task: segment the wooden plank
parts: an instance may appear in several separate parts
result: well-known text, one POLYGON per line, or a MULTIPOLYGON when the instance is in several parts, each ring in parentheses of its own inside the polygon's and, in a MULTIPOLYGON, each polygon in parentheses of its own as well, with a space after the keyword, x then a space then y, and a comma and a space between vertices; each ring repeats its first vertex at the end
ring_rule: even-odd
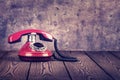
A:
POLYGON ((63 62, 57 61, 49 61, 47 62, 34 62, 32 63, 30 71, 28 80, 70 80, 70 79, 65 68, 63 64, 63 62))
POLYGON ((80 52, 74 51, 75 52, 71 52, 70 56, 76 57, 80 60, 77 62, 65 62, 65 65, 68 70, 69 73, 72 79, 73 80, 112 80, 111 76, 110 78, 105 72, 104 74, 104 71, 99 68, 87 55, 86 56, 84 52, 80 52))
POLYGON ((0 51, 0 58, 4 56, 4 55, 8 53, 7 51, 0 51))
POLYGON ((111 51, 108 53, 110 53, 119 59, 120 59, 120 51, 111 51))
POLYGON ((114 79, 116 80, 120 80, 120 60, 118 59, 114 56, 107 52, 102 51, 100 52, 87 52, 87 55, 97 63, 104 71, 114 79))
POLYGON ((27 62, 24 62, 20 61, 17 55, 17 52, 7 52, 9 53, 4 56, 5 57, 0 58, 0 80, 26 80, 26 76, 28 75, 29 64, 31 63, 27 62))

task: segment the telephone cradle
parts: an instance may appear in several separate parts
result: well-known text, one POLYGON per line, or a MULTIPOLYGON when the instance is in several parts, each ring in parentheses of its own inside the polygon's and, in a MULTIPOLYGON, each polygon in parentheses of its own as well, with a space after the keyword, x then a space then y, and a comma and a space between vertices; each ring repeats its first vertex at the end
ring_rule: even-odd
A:
POLYGON ((28 36, 28 40, 27 41, 22 47, 19 51, 18 55, 20 59, 20 60, 25 61, 49 61, 51 58, 52 56, 55 60, 56 59, 60 61, 69 61, 73 62, 78 61, 77 58, 65 56, 61 53, 60 52, 57 47, 57 39, 53 37, 53 36, 46 32, 41 30, 33 29, 26 29, 28 30, 23 30, 12 34, 8 37, 8 41, 10 44, 18 42, 20 42, 23 35, 27 35, 28 36), (54 47, 55 51, 54 53, 48 49, 47 49, 46 45, 45 47, 42 43, 36 41, 36 36, 38 35, 40 40, 44 41, 53 42, 54 40, 54 47), (57 57, 58 56, 60 57, 57 57))

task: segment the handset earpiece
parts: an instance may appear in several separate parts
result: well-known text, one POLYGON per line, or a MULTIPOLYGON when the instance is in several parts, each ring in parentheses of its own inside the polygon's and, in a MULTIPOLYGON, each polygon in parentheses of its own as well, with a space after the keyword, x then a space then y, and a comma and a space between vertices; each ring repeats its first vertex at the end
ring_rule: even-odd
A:
POLYGON ((14 33, 8 37, 8 41, 9 43, 13 43, 20 42, 21 41, 21 37, 24 35, 28 35, 32 33, 34 34, 35 32, 38 36, 39 34, 40 39, 46 41, 52 41, 52 36, 45 32, 45 31, 33 29, 26 29, 28 30, 24 30, 14 33))

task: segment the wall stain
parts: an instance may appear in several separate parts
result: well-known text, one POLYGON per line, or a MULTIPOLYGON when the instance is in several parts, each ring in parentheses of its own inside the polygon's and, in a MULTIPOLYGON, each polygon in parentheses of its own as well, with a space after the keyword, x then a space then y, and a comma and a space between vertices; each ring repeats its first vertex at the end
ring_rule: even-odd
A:
POLYGON ((31 1, 15 1, 11 3, 10 8, 11 9, 18 9, 25 8, 29 8, 29 10, 34 8, 34 2, 36 1, 32 0, 29 0, 31 1))
POLYGON ((56 3, 60 5, 64 5, 62 6, 67 5, 71 5, 73 2, 73 0, 56 0, 56 3))
POLYGON ((34 18, 32 17, 33 18, 29 18, 27 21, 29 25, 31 25, 33 21, 34 18))
POLYGON ((63 0, 57 0, 57 3, 60 5, 64 4, 66 2, 63 0))
POLYGON ((77 49, 81 48, 82 44, 81 46, 81 36, 79 28, 79 26, 77 26, 76 35, 77 39, 76 42, 78 42, 76 46, 77 49))
POLYGON ((55 21, 53 21, 54 26, 57 26, 59 24, 55 21))
POLYGON ((81 12, 81 9, 78 9, 78 11, 76 15, 79 17, 81 12))
POLYGON ((0 0, 0 3, 3 3, 4 1, 5 0, 0 0))
POLYGON ((38 20, 41 21, 43 20, 43 16, 39 14, 37 17, 38 20))
POLYGON ((85 20, 81 20, 81 24, 84 26, 86 26, 86 21, 85 20))
POLYGON ((56 7, 56 10, 60 10, 59 7, 56 7))
POLYGON ((43 2, 41 6, 41 8, 46 9, 55 2, 53 1, 55 0, 43 0, 43 2))
POLYGON ((4 17, 0 16, 0 38, 2 39, 6 37, 6 32, 8 20, 3 18, 4 17))
POLYGON ((19 3, 17 4, 12 4, 10 7, 11 9, 22 8, 24 7, 19 3))

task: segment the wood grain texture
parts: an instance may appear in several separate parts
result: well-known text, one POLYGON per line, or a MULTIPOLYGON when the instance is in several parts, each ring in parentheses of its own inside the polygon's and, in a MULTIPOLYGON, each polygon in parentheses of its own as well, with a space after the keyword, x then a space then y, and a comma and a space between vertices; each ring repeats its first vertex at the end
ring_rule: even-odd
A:
POLYGON ((110 53, 119 59, 120 59, 120 51, 111 51, 108 53, 110 53))
MULTIPOLYGON (((81 51, 61 51, 62 53, 63 54, 67 56, 77 57, 80 60, 77 62, 65 62, 52 60, 47 62, 26 62, 20 61, 17 55, 18 53, 14 51, 8 51, 4 53, 4 56, 1 56, 0 59, 0 80, 119 80, 120 78, 120 59, 112 54, 114 53, 114 52, 113 51, 111 55, 111 52, 99 51, 100 52, 92 51, 83 52, 81 51)), ((120 52, 116 52, 115 53, 119 53, 120 52)))
POLYGON ((0 58, 4 56, 9 52, 6 51, 0 51, 0 58))
POLYGON ((64 62, 67 68, 72 79, 73 80, 112 80, 112 78, 105 73, 103 72, 105 71, 100 70, 102 69, 98 67, 88 56, 83 53, 85 52, 79 52, 73 51, 75 52, 71 52, 70 56, 73 56, 78 58, 79 60, 79 62, 64 62))
POLYGON ((4 56, 5 57, 0 58, 0 80, 26 80, 26 77, 28 73, 26 72, 28 72, 29 64, 31 63, 27 62, 21 62, 18 57, 17 54, 17 52, 9 52, 9 53, 4 56))
MULTIPOLYGON (((0 0, 0 40, 1 38, 0 45, 0 49, 5 50, 18 49, 21 47, 20 45, 24 44, 26 40, 24 40, 20 43, 19 43, 12 45, 8 44, 7 41, 8 36, 13 33, 22 30, 32 28, 37 29, 41 29, 51 34, 58 39, 60 48, 62 50, 90 50, 97 51, 104 50, 109 51, 107 50, 114 51, 119 51, 120 49, 120 26, 119 28, 120 22, 120 0, 69 0, 0 0)), ((49 44, 45 44, 52 50, 54 50, 54 48, 49 44)))
POLYGON ((114 56, 107 52, 102 51, 100 52, 87 52, 87 55, 95 61, 106 73, 110 75, 113 79, 118 80, 120 79, 120 60, 118 59, 114 56))
POLYGON ((63 64, 63 62, 55 61, 51 61, 47 62, 38 62, 32 63, 29 75, 29 78, 27 79, 32 80, 70 80, 70 79, 63 64))

